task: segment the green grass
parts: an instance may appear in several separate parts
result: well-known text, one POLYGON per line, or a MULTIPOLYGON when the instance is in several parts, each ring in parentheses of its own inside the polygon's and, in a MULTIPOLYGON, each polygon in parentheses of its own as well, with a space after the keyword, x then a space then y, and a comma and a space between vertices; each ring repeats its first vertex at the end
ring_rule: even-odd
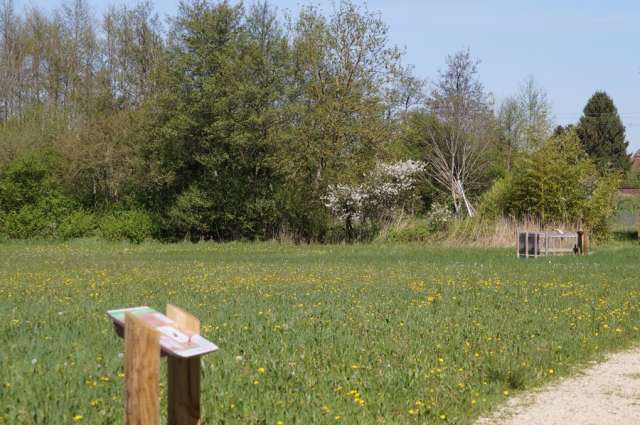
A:
POLYGON ((596 250, 592 256, 529 260, 515 259, 512 250, 448 249, 416 245, 298 246, 271 244, 111 244, 89 240, 66 243, 4 243, 0 247, 0 424, 122 424, 122 341, 114 333, 105 310, 145 304, 163 310, 165 303, 174 303, 196 314, 202 321, 204 334, 222 349, 204 358, 202 388, 204 424, 336 424, 468 423, 518 391, 543 384, 608 351, 620 349, 640 341, 640 246, 620 243, 596 250))

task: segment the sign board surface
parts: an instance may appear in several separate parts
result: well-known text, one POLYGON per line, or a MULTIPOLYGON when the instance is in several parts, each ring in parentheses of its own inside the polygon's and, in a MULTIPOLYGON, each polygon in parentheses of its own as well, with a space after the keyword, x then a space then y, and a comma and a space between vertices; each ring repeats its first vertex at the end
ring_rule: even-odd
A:
POLYGON ((141 319, 147 324, 156 330, 160 335, 160 344, 161 350, 169 355, 185 358, 194 357, 217 351, 218 347, 198 334, 188 334, 178 329, 175 322, 163 314, 147 306, 110 310, 107 313, 117 326, 124 328, 125 324, 125 313, 132 313, 141 319))

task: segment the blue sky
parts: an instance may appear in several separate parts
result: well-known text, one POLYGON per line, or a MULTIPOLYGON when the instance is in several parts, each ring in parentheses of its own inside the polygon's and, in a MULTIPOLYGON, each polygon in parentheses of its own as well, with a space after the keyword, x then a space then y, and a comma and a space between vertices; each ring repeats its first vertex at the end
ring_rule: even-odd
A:
MULTIPOLYGON (((405 62, 414 66, 416 75, 424 79, 434 78, 443 66, 446 55, 462 48, 470 48, 473 55, 481 59, 480 76, 486 88, 494 94, 497 102, 515 92, 526 76, 533 75, 540 86, 547 92, 553 108, 555 123, 562 124, 577 122, 586 102, 595 90, 605 90, 612 96, 626 127, 631 152, 640 148, 640 1, 635 0, 537 0, 368 0, 369 10, 379 11, 390 27, 390 36, 393 43, 406 49, 405 62)), ((154 4, 160 16, 175 15, 178 1, 156 0, 154 4)), ((14 0, 18 9, 35 4, 50 10, 59 5, 59 0, 14 0)), ((271 0, 272 4, 284 11, 296 12, 307 1, 293 0, 271 0)), ((310 2, 331 11, 336 1, 315 0, 310 2)), ((99 13, 109 4, 98 0, 89 0, 99 13)), ((121 0, 110 3, 119 4, 121 0)))

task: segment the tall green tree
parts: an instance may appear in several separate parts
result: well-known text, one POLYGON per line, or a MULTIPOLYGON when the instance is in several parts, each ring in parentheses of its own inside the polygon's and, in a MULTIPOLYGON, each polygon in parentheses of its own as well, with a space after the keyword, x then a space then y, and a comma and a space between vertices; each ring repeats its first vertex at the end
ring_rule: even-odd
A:
POLYGON ((273 110, 282 103, 283 71, 288 60, 287 41, 271 9, 263 4, 255 6, 247 12, 240 6, 233 6, 226 2, 211 4, 202 0, 188 4, 183 4, 169 36, 168 47, 158 95, 148 107, 150 140, 146 148, 150 170, 151 208, 159 210, 166 218, 169 225, 178 235, 222 239, 264 237, 271 236, 277 220, 273 194, 277 184, 271 164, 273 153, 273 136, 278 117, 273 110))
POLYGON ((628 142, 626 140, 625 129, 612 99, 604 91, 598 91, 590 98, 583 111, 583 115, 576 128, 577 134, 586 152, 594 161, 601 171, 616 170, 627 170, 629 166, 629 157, 627 153, 628 142))
POLYGON ((610 173, 604 176, 599 173, 594 163, 585 152, 574 129, 566 129, 549 138, 536 152, 521 155, 517 160, 511 173, 496 182, 491 190, 484 194, 481 209, 486 216, 511 216, 520 219, 536 219, 543 225, 575 224, 582 227, 597 237, 605 237, 609 234, 610 219, 615 211, 615 199, 620 180, 620 173, 610 173))
POLYGON ((535 152, 521 158, 514 168, 510 193, 506 210, 507 214, 520 217, 535 217, 543 223, 559 222, 564 223, 577 223, 582 217, 589 195, 595 186, 596 178, 593 162, 588 158, 574 132, 568 132, 563 135, 552 137, 535 152))
POLYGON ((501 103, 497 117, 499 126, 504 135, 507 158, 507 165, 510 169, 517 152, 531 152, 540 147, 551 133, 551 106, 544 91, 536 83, 531 75, 521 85, 516 95, 508 97, 501 103))
POLYGON ((351 182, 362 178, 385 153, 391 139, 391 122, 388 118, 390 107, 384 102, 391 84, 397 82, 400 54, 399 50, 390 44, 387 26, 378 15, 345 0, 340 3, 333 15, 326 17, 313 7, 304 8, 292 26, 292 40, 293 68, 290 101, 286 110, 289 128, 281 146, 283 154, 280 166, 286 175, 288 188, 283 198, 297 233, 303 227, 318 227, 324 207, 321 200, 330 184, 351 182))

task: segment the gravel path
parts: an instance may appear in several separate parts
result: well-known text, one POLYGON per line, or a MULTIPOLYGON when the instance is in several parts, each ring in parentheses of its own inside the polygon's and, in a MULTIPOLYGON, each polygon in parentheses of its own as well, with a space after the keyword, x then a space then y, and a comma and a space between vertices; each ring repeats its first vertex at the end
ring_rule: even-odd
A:
POLYGON ((478 419, 476 425, 633 425, 640 424, 640 347, 636 349, 612 355, 607 360, 588 369, 578 376, 562 380, 539 391, 518 396, 510 400, 492 416, 478 419))

